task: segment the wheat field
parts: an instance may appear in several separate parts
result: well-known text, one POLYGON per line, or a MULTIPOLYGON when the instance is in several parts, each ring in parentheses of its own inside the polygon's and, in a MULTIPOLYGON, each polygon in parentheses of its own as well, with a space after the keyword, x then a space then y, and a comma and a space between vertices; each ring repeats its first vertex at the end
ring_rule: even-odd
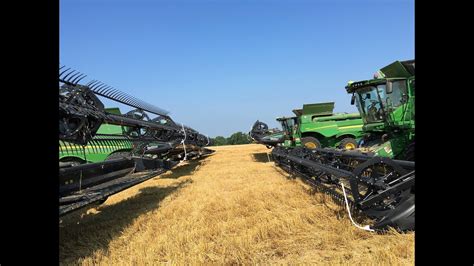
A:
POLYGON ((291 178, 267 159, 268 149, 260 144, 210 147, 217 151, 213 155, 198 161, 191 161, 173 170, 112 196, 103 204, 62 217, 60 224, 59 254, 61 264, 106 265, 207 264, 280 264, 414 265, 414 233, 402 234, 392 231, 382 235, 363 231, 352 226, 345 209, 332 201, 329 197, 318 193, 298 179, 291 178))

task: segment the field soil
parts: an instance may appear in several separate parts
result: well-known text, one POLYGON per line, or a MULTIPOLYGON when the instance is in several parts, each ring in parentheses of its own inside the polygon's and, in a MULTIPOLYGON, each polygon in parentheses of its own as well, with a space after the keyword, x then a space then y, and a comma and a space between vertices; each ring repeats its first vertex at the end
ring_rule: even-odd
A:
POLYGON ((210 147, 216 151, 213 155, 200 160, 187 162, 175 169, 110 197, 104 204, 81 210, 63 217, 60 222, 60 235, 59 244, 61 264, 108 265, 152 265, 164 263, 173 264, 300 264, 387 265, 414 265, 414 233, 400 234, 393 230, 385 234, 377 234, 360 230, 352 225, 343 206, 333 202, 330 197, 316 192, 297 178, 291 177, 268 160, 267 154, 269 150, 261 144, 210 147))

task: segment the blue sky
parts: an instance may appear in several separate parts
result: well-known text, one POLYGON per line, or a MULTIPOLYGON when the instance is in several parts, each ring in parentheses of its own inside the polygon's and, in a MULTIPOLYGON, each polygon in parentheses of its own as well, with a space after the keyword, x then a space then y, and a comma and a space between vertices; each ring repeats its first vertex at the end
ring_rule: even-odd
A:
MULTIPOLYGON (((98 79, 109 85, 168 111, 173 119, 212 137, 219 135, 227 136, 238 131, 248 132, 254 121, 258 119, 267 123, 272 127, 278 127, 275 117, 292 114, 291 109, 299 108, 305 103, 336 101, 335 112, 357 112, 356 108, 350 105, 350 96, 343 90, 348 80, 370 79, 376 70, 396 60, 414 59, 414 2, 406 0, 373 0, 297 1, 269 0, 255 1, 233 0, 214 1, 194 0, 159 1, 143 0, 60 0, 60 63, 89 75, 86 79, 98 79)), ((106 100, 106 107, 112 105, 106 100)))

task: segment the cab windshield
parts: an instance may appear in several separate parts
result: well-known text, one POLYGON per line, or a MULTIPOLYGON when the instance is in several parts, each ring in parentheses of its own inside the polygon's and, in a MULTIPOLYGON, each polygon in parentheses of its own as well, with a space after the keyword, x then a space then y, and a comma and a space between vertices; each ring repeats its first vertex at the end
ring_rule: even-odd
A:
POLYGON ((390 89, 388 91, 386 84, 382 84, 374 86, 370 86, 362 88, 356 91, 357 106, 366 123, 371 123, 383 121, 387 113, 390 113, 397 108, 406 102, 408 98, 407 93, 406 80, 391 80, 387 83, 390 89))
POLYGON ((356 93, 357 105, 358 109, 366 123, 370 123, 379 122, 383 121, 385 112, 384 111, 382 103, 385 98, 385 84, 381 84, 376 86, 370 86, 359 89, 356 93))
POLYGON ((291 118, 291 119, 280 120, 281 126, 282 124, 282 128, 287 134, 291 134, 292 130, 295 125, 295 119, 291 118))

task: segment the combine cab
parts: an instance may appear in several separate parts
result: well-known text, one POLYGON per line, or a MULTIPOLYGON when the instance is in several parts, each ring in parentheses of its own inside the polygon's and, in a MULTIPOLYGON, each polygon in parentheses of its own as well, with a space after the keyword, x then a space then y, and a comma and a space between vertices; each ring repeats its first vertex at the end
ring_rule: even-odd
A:
POLYGON ((358 143, 358 148, 354 150, 346 150, 330 148, 320 149, 309 149, 305 147, 288 148, 280 146, 273 149, 272 154, 275 163, 288 171, 302 176, 304 180, 331 195, 337 200, 344 201, 355 210, 364 214, 373 219, 370 229, 383 230, 390 226, 403 231, 415 229, 415 185, 414 138, 415 134, 414 103, 414 88, 415 83, 414 60, 400 62, 396 61, 378 71, 374 79, 356 82, 350 82, 346 88, 347 92, 353 94, 352 103, 357 105, 364 123, 363 128, 364 136, 358 143))
POLYGON ((296 141, 296 140, 300 139, 300 135, 298 130, 299 118, 300 117, 294 116, 292 117, 281 117, 277 118, 277 120, 281 125, 285 136, 284 141, 281 145, 281 146, 286 147, 291 147, 295 145, 296 141))
POLYGON ((375 79, 356 82, 350 82, 346 88, 347 92, 353 94, 351 103, 356 104, 361 114, 364 121, 364 125, 363 129, 365 134, 360 144, 360 146, 381 156, 414 161, 415 129, 415 60, 401 62, 397 61, 383 68, 375 74, 375 79))

